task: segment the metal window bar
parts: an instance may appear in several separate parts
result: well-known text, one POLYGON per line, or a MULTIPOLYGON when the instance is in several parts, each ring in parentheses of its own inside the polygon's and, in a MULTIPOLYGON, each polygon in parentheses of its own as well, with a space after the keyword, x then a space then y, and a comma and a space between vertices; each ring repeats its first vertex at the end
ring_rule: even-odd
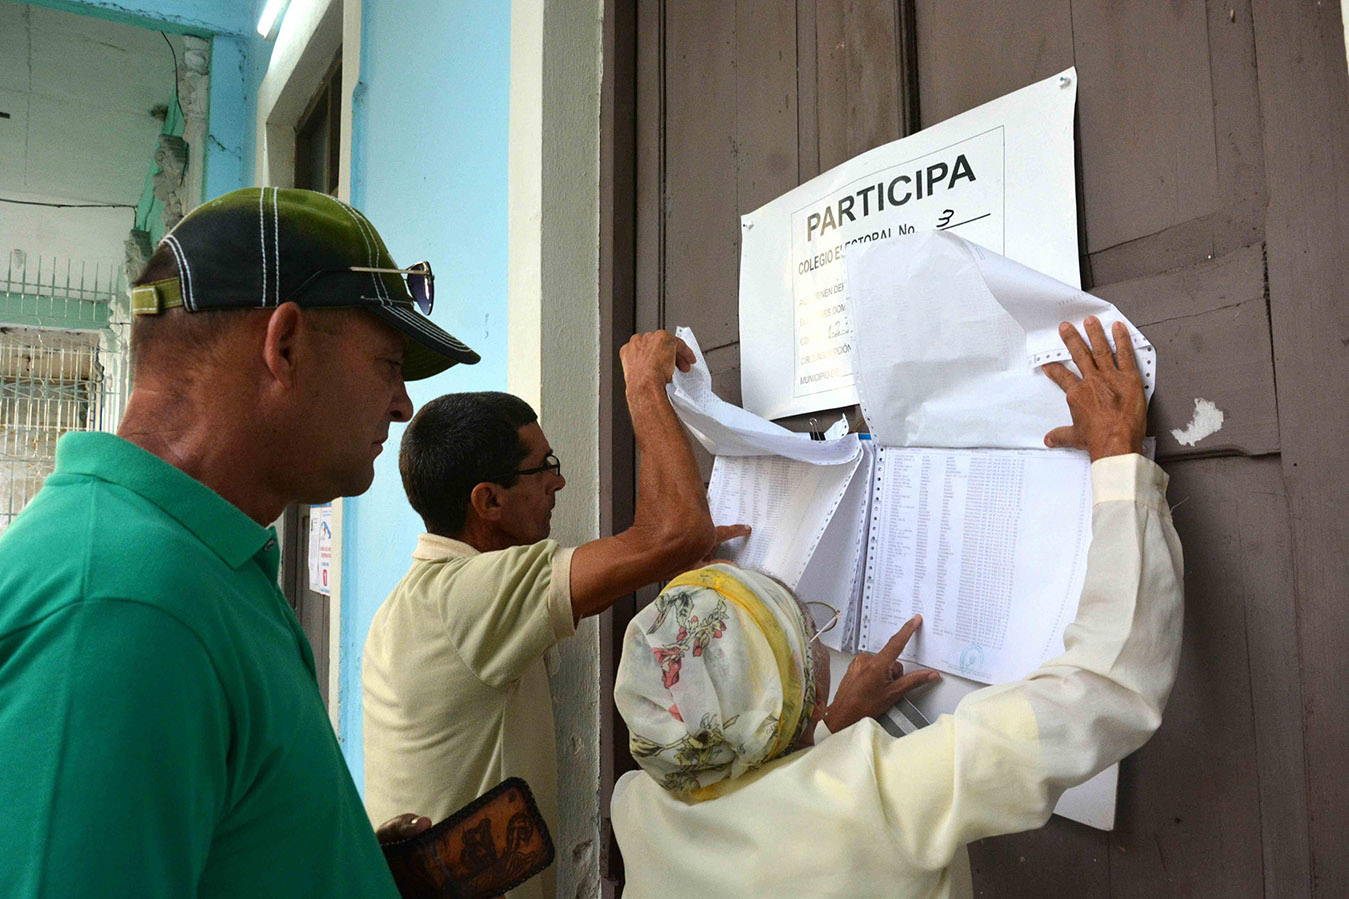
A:
POLYGON ((69 431, 116 431, 129 389, 129 301, 120 266, 40 258, 35 266, 22 265, 22 253, 10 253, 9 269, 0 281, 0 532, 34 497, 54 467, 56 441, 69 431))

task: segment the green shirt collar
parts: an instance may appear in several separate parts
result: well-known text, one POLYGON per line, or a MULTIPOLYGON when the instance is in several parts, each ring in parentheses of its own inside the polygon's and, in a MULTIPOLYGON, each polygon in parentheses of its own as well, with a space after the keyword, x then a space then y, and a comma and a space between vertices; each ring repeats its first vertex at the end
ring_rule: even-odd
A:
POLYGON ((262 526, 208 487, 155 455, 115 435, 97 432, 78 432, 64 435, 57 445, 55 474, 87 476, 124 487, 156 505, 215 552, 232 568, 238 568, 255 555, 274 578, 280 565, 275 529, 262 526))

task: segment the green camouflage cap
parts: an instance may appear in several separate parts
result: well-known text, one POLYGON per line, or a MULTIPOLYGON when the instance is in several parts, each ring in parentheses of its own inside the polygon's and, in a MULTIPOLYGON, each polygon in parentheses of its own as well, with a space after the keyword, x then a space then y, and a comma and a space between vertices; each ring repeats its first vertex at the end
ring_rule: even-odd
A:
POLYGON ((360 307, 368 311, 409 337, 403 369, 406 381, 430 377, 458 363, 475 364, 481 357, 418 311, 403 275, 387 272, 351 271, 352 267, 371 269, 398 269, 378 233, 361 212, 323 193, 298 189, 254 187, 234 191, 198 206, 161 240, 176 260, 180 276, 132 288, 132 311, 138 315, 157 314, 167 307, 182 306, 187 312, 227 308, 263 308, 291 301, 305 307, 360 307))

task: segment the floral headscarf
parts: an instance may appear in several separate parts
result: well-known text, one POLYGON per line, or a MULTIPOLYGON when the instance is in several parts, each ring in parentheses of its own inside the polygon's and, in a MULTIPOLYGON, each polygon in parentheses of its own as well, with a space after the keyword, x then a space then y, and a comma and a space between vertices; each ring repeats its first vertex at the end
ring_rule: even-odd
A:
POLYGON ((718 564, 678 576, 629 623, 615 685, 615 702, 630 732, 630 749, 638 764, 668 790, 693 799, 710 798, 712 784, 734 779, 789 751, 807 727, 815 701, 815 671, 806 624, 794 596, 775 580, 754 571, 718 564))

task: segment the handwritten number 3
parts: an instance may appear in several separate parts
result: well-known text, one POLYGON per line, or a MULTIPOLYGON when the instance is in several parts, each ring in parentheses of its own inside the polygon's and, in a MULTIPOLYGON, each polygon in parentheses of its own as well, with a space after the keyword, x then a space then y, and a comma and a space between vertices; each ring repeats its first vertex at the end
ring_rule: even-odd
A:
POLYGON ((954 214, 954 210, 950 209, 946 209, 939 218, 938 228, 945 228, 950 222, 954 214))

